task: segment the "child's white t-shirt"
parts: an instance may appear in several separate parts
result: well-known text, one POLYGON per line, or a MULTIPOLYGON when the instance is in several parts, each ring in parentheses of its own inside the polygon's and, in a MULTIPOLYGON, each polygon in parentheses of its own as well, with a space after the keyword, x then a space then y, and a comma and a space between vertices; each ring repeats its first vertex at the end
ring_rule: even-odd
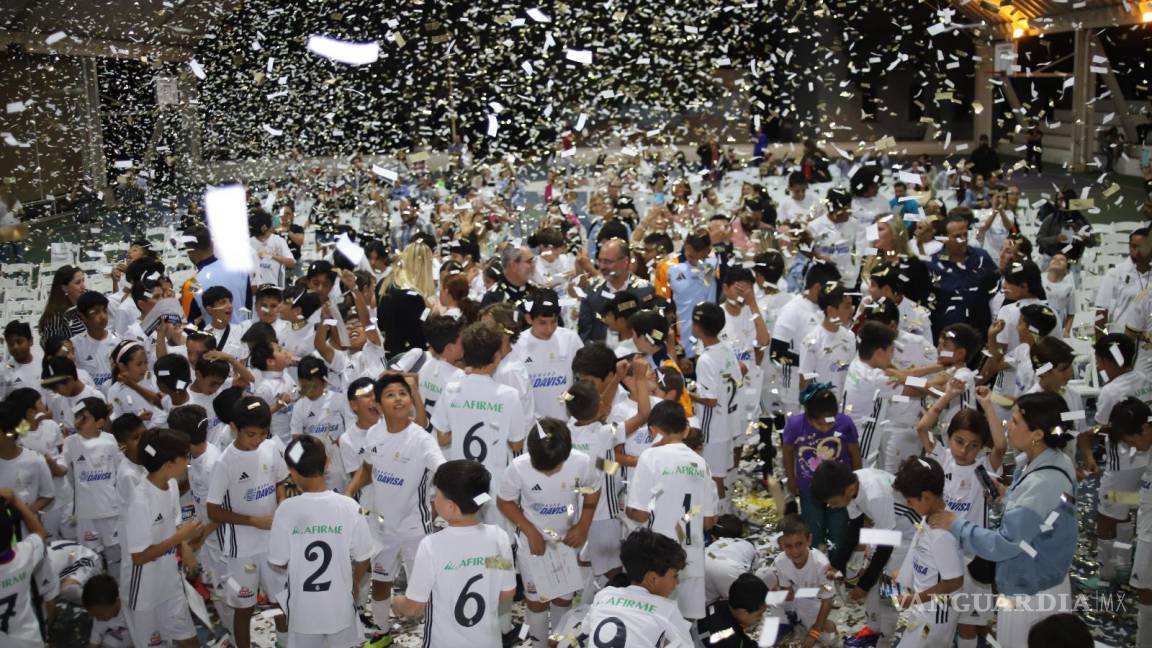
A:
MULTIPOLYGON (((272 516, 277 507, 276 485, 288 478, 288 470, 278 446, 270 439, 261 443, 256 450, 242 451, 233 444, 225 449, 212 472, 207 501, 239 514, 257 517, 272 516)), ((223 549, 226 557, 244 557, 262 554, 268 550, 269 531, 248 525, 223 524, 223 549)))
POLYGON ((0 618, 2 622, 0 635, 10 639, 18 645, 37 646, 42 644, 40 628, 31 593, 31 585, 34 581, 36 569, 45 556, 45 544, 39 535, 33 534, 14 544, 14 556, 8 562, 0 563, 0 618))
POLYGON ((834 393, 839 393, 843 390, 849 365, 856 356, 856 336, 848 329, 843 326, 837 326, 836 331, 829 331, 823 326, 817 326, 801 340, 799 353, 800 357, 799 367, 800 375, 812 382, 832 383, 834 393))
MULTIPOLYGON (((601 459, 615 461, 615 447, 625 443, 623 425, 615 423, 604 423, 596 422, 586 425, 578 425, 575 420, 569 419, 568 424, 573 449, 582 452, 590 458, 594 468, 597 459, 601 459)), ((601 495, 593 519, 600 520, 616 518, 620 510, 618 475, 618 470, 611 474, 598 471, 601 495)))
POLYGON ((85 384, 78 395, 70 397, 52 393, 46 398, 46 404, 52 411, 53 419, 60 424, 66 437, 76 434, 74 407, 87 398, 97 398, 102 401, 106 401, 105 395, 91 386, 90 382, 81 375, 78 379, 85 384))
POLYGON ((656 646, 687 648, 695 645, 691 636, 691 625, 683 616, 675 600, 654 595, 640 585, 631 585, 623 588, 607 587, 596 594, 583 624, 583 630, 588 634, 590 646, 609 646, 624 648, 645 648, 656 646), (623 636, 623 641, 613 639, 623 636))
MULTIPOLYGON (((143 422, 147 428, 165 427, 167 420, 167 410, 154 406, 142 396, 124 383, 117 381, 110 384, 107 394, 108 403, 111 408, 112 419, 114 420, 124 414, 131 413, 142 417, 146 413, 151 416, 143 422)), ((159 391, 151 378, 146 378, 139 383, 144 388, 155 392, 159 391)))
POLYGON ((323 445, 330 462, 326 476, 330 487, 336 490, 342 490, 347 481, 341 454, 338 450, 337 441, 345 433, 346 417, 349 412, 346 398, 332 391, 326 390, 318 399, 300 398, 294 405, 291 416, 290 429, 292 436, 307 435, 319 439, 323 445))
POLYGON ((419 385, 419 391, 424 401, 427 417, 431 419, 447 385, 452 382, 457 382, 465 375, 462 370, 443 360, 429 355, 427 361, 423 364, 418 373, 419 385))
POLYGON ((140 483, 147 478, 147 470, 123 456, 118 465, 116 479, 116 488, 122 511, 128 505, 140 483))
MULTIPOLYGON (((896 581, 902 588, 908 588, 901 593, 908 594, 925 591, 943 581, 962 577, 965 572, 965 561, 957 540, 948 530, 932 528, 925 524, 918 530, 914 532, 910 548, 904 556, 896 581)), ((913 609, 931 605, 930 601, 916 605, 913 609)))
POLYGON ((515 359, 509 354, 502 359, 493 377, 499 383, 511 387, 519 396, 521 404, 521 410, 526 417, 535 418, 537 415, 535 411, 535 400, 533 391, 530 387, 531 383, 529 379, 526 366, 521 362, 515 359))
POLYGON ((435 431, 451 432, 451 443, 445 454, 446 458, 478 460, 491 472, 492 493, 497 492, 501 477, 511 458, 510 443, 522 442, 526 437, 529 415, 522 412, 520 399, 512 388, 497 382, 491 377, 478 374, 467 374, 457 383, 449 384, 431 422, 435 431))
POLYGON ((129 629, 125 618, 123 607, 115 617, 104 621, 93 619, 91 631, 89 635, 89 644, 101 648, 130 648, 133 644, 129 629))
POLYGON ((537 417, 549 416, 563 420, 568 416, 561 396, 571 387, 573 378, 571 364, 576 352, 584 345, 576 332, 565 328, 557 328, 549 340, 541 340, 533 336, 530 331, 525 331, 513 347, 510 355, 525 365, 532 390, 537 417))
POLYGON ((412 601, 425 604, 425 640, 429 646, 501 646, 501 635, 497 612, 501 593, 513 591, 516 585, 511 544, 505 531, 493 525, 479 524, 468 526, 450 526, 421 540, 405 595, 412 601))
MULTIPOLYGON (((845 389, 842 401, 843 412, 851 418, 859 431, 862 448, 875 433, 879 426, 888 419, 888 411, 895 391, 883 369, 871 367, 856 357, 850 364, 845 379, 845 389)), ((883 451, 877 444, 868 448, 868 456, 861 456, 865 465, 875 465, 875 457, 883 451)))
POLYGON ((365 517, 359 513, 359 505, 353 499, 331 491, 307 492, 285 500, 276 511, 272 526, 267 560, 273 565, 287 566, 289 591, 287 612, 290 632, 314 635, 335 634, 355 625, 357 621, 355 602, 352 595, 353 583, 352 563, 366 561, 374 555, 376 547, 365 517))
MULTIPOLYGON (((188 473, 189 491, 191 495, 196 518, 206 525, 210 523, 207 510, 207 499, 210 487, 212 473, 222 454, 218 447, 207 442, 204 452, 200 456, 190 459, 188 473)), ((215 549, 222 549, 223 529, 218 527, 215 532, 206 539, 206 543, 213 545, 215 549)))
POLYGON ((993 470, 987 454, 982 454, 976 461, 969 465, 958 465, 948 445, 948 440, 936 443, 929 455, 940 464, 945 474, 944 498, 947 509, 960 518, 968 520, 981 527, 988 527, 986 497, 982 484, 976 474, 976 468, 982 465, 992 479, 999 476, 1000 470, 993 470))
POLYGON ((76 517, 84 519, 97 519, 117 516, 120 512, 120 499, 116 487, 116 479, 123 456, 114 437, 103 431, 98 437, 87 439, 78 434, 66 437, 64 443, 63 457, 73 484, 76 517))
POLYGON ((715 399, 718 403, 713 406, 698 405, 700 412, 706 444, 729 444, 739 423, 736 411, 737 405, 735 401, 737 390, 742 378, 736 357, 730 346, 722 342, 708 347, 698 356, 696 366, 698 395, 704 398, 715 399))
POLYGON ((372 472, 370 486, 372 510, 380 517, 385 531, 401 535, 420 535, 431 532, 432 514, 429 497, 432 477, 436 470, 445 460, 434 436, 413 422, 400 432, 389 432, 386 423, 382 420, 369 431, 364 441, 364 452, 361 456, 362 462, 370 466, 372 472))
POLYGON ((796 591, 803 589, 820 589, 815 597, 794 598, 793 604, 802 618, 815 618, 823 600, 835 597, 834 581, 828 573, 830 563, 826 555, 816 548, 810 548, 808 558, 804 565, 798 568, 787 555, 781 552, 774 558, 773 567, 777 575, 780 588, 796 591))
POLYGON ((272 284, 283 288, 285 281, 285 266, 271 257, 293 257, 287 242, 280 236, 272 233, 266 240, 262 241, 256 237, 250 237, 250 245, 256 266, 253 276, 253 285, 258 286, 272 284), (260 252, 266 253, 265 258, 260 258, 260 252))
POLYGON ((298 392, 297 382, 286 372, 275 372, 254 370, 257 379, 253 387, 253 393, 261 398, 268 404, 270 408, 275 406, 281 394, 288 394, 290 398, 289 402, 278 410, 272 413, 271 432, 286 444, 290 439, 292 414, 298 392))
POLYGON ((20 454, 11 460, 0 458, 0 488, 11 489, 24 505, 30 505, 42 497, 55 497, 55 489, 50 472, 43 456, 33 450, 21 449, 20 454))
POLYGON ((500 499, 519 504, 525 516, 541 533, 552 532, 556 538, 562 539, 569 529, 578 521, 581 514, 581 495, 578 489, 600 490, 599 472, 595 470, 589 456, 581 451, 573 449, 568 458, 555 474, 546 475, 532 467, 530 456, 526 453, 514 459, 505 474, 497 494, 500 499))
POLYGON ((156 559, 138 566, 130 557, 173 536, 181 520, 179 486, 175 480, 169 480, 167 490, 161 490, 146 479, 139 484, 122 516, 121 544, 124 554, 120 577, 122 598, 129 609, 140 611, 152 609, 165 602, 184 595, 183 578, 177 563, 177 548, 173 547, 156 559))
POLYGON ((886 574, 893 575, 902 562, 917 526, 921 521, 919 515, 908 506, 903 496, 893 490, 894 475, 883 470, 864 468, 854 472, 859 481, 859 488, 857 496, 847 504, 847 511, 851 520, 865 514, 872 522, 873 528, 886 530, 891 529, 900 531, 902 535, 902 543, 894 548, 884 570, 886 574))
POLYGON ((103 340, 96 340, 86 331, 75 336, 71 339, 76 357, 76 367, 84 369, 90 373, 93 381, 92 385, 98 389, 103 394, 107 394, 111 379, 111 354, 120 341, 119 337, 109 331, 103 340))

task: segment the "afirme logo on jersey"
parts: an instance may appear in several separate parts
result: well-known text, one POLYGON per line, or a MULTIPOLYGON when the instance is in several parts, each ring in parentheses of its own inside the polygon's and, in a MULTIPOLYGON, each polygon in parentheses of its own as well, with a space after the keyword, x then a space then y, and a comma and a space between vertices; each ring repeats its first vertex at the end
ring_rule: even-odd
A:
POLYGON ((485 401, 471 400, 464 400, 453 404, 454 408, 475 410, 480 411, 489 411, 502 414, 504 405, 501 403, 493 403, 485 401))
POLYGON ((455 570, 478 566, 482 567, 486 566, 486 557, 471 557, 455 562, 446 563, 443 569, 445 571, 455 570))
POLYGON ((275 484, 267 484, 256 488, 249 489, 245 494, 244 499, 247 501, 254 501, 266 497, 275 493, 275 484))
POLYGON ((667 468, 662 471, 662 476, 673 475, 682 475, 696 477, 706 478, 707 476, 703 470, 694 464, 690 464, 688 465, 683 465, 672 468, 667 468))

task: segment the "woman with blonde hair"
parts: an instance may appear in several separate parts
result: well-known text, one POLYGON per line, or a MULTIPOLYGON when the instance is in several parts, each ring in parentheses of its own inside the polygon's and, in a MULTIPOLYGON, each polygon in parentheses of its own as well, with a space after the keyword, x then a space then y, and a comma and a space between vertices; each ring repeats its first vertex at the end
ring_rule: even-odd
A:
POLYGON ((860 286, 867 287, 870 277, 882 264, 898 268, 901 275, 908 278, 905 282, 905 296, 918 304, 925 305, 932 291, 932 287, 928 268, 916 254, 910 244, 908 232, 902 220, 897 216, 889 213, 878 215, 875 224, 875 239, 869 233, 867 245, 876 251, 863 259, 860 286))
POLYGON ((402 251, 391 272, 381 283, 378 289, 377 323, 384 338, 385 353, 390 357, 415 348, 422 348, 426 346, 423 330, 423 316, 435 294, 432 264, 432 250, 424 243, 418 240, 411 243, 402 251))

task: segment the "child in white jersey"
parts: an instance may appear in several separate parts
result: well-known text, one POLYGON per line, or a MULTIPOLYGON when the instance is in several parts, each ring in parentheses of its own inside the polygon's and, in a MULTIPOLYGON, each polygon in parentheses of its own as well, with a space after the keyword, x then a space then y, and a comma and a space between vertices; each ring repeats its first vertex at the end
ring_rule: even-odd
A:
POLYGON ((323 360, 314 356, 308 356, 301 359, 297 368, 300 396, 293 408, 290 420, 290 431, 293 438, 303 435, 313 436, 323 443, 326 456, 330 458, 327 464, 329 487, 333 490, 342 491, 347 482, 346 472, 338 446, 338 440, 344 435, 346 408, 343 395, 328 388, 328 369, 323 360))
POLYGON ((463 349, 460 337, 464 323, 461 319, 439 315, 429 317, 423 324, 424 336, 428 346, 428 357, 418 372, 420 389, 428 417, 431 419, 447 385, 452 382, 458 382, 463 376, 463 371, 458 367, 462 364, 463 349))
POLYGON ((249 216, 250 246, 256 259, 256 269, 254 273, 254 285, 270 284, 283 287, 286 279, 286 271, 295 267, 297 262, 284 238, 273 232, 272 216, 262 209, 256 209, 249 216))
POLYGON ((413 573, 417 549, 424 537, 433 531, 429 499, 428 481, 444 460, 436 440, 412 414, 414 404, 420 413, 424 409, 414 387, 416 376, 391 373, 381 377, 374 385, 374 394, 382 420, 367 433, 359 469, 347 486, 346 495, 353 496, 367 486, 368 505, 375 518, 371 525, 378 547, 372 561, 372 619, 381 633, 373 641, 379 641, 387 635, 391 627, 389 603, 392 585, 403 566, 409 579, 413 573))
POLYGON ((522 334, 512 349, 514 358, 524 363, 530 380, 537 415, 564 419, 566 415, 560 396, 571 385, 572 377, 571 363, 576 351, 584 345, 575 331, 560 327, 560 308, 554 292, 549 290, 538 290, 529 293, 522 303, 524 317, 530 328, 522 334))
MULTIPOLYGON (((936 460, 944 469, 945 479, 943 495, 947 509, 983 527, 988 527, 989 499, 980 472, 994 479, 1000 476, 1007 443, 999 417, 991 400, 991 389, 985 385, 975 389, 980 410, 965 407, 956 412, 947 427, 946 444, 939 443, 931 433, 939 416, 962 393, 964 385, 952 380, 941 398, 927 411, 916 428, 926 455, 936 460), (991 452, 981 455, 981 449, 989 447, 991 452)), ((958 648, 975 648, 978 635, 987 635, 993 611, 987 603, 991 598, 991 587, 982 571, 986 566, 982 559, 969 558, 970 569, 965 569, 963 591, 968 599, 963 609, 957 609, 958 648)))
POLYGON ((62 455, 72 481, 74 495, 74 509, 70 514, 75 517, 78 541, 103 556, 111 574, 118 577, 121 557, 118 534, 118 519, 121 509, 116 487, 116 478, 123 456, 113 435, 104 430, 108 425, 109 411, 106 402, 91 396, 80 402, 75 411, 76 434, 65 438, 62 455))
POLYGON ((302 436, 288 444, 284 455, 292 480, 302 494, 284 501, 274 515, 268 558, 270 564, 287 569, 289 586, 288 595, 289 646, 304 648, 349 648, 363 644, 363 635, 356 612, 355 601, 360 581, 366 572, 375 546, 367 521, 359 512, 359 505, 352 499, 328 489, 325 447, 316 437, 302 436))
MULTIPOLYGON (((1136 523, 1136 545, 1130 584, 1138 592, 1137 616, 1137 634, 1135 645, 1144 646, 1152 644, 1152 464, 1144 470, 1139 483, 1139 493, 1126 495, 1139 501, 1136 523)), ((1114 444, 1124 443, 1138 452, 1148 452, 1152 444, 1152 411, 1146 403, 1137 398, 1129 396, 1112 407, 1109 420, 1109 435, 1114 444)), ((1114 493, 1102 493, 1101 498, 1120 499, 1114 493)))
POLYGON ((705 439, 704 455, 720 499, 724 500, 726 496, 724 481, 732 464, 732 440, 738 424, 736 399, 738 387, 742 379, 742 373, 735 354, 727 343, 721 342, 718 337, 725 325, 726 317, 722 308, 713 303, 702 303, 695 306, 692 313, 692 333, 704 347, 696 362, 696 389, 689 392, 694 404, 699 407, 701 427, 705 439))
MULTIPOLYGON (((813 535, 803 517, 796 515, 787 515, 781 521, 779 527, 780 534, 777 541, 781 550, 772 563, 776 582, 774 589, 788 591, 787 600, 779 606, 779 612, 793 612, 806 632, 802 645, 811 646, 818 643, 823 646, 837 646, 838 638, 835 625, 829 618, 835 597, 834 578, 836 571, 830 564, 824 553, 812 546, 813 535), (817 591, 816 595, 799 597, 798 592, 803 589, 817 591)), ((770 616, 785 616, 769 611, 770 616)))
POLYGON ((687 648, 694 645, 690 625, 673 599, 678 587, 679 573, 686 568, 685 550, 678 542, 662 534, 643 527, 632 532, 621 544, 621 560, 631 584, 627 587, 606 587, 597 594, 582 625, 593 646, 617 646, 621 648, 639 648, 649 646, 666 646, 670 648, 687 648))
POLYGON ((194 510, 194 517, 203 524, 201 536, 191 542, 196 551, 197 559, 202 571, 202 580, 210 589, 214 608, 223 626, 230 629, 233 624, 232 608, 225 602, 225 591, 227 575, 223 552, 223 542, 224 530, 220 524, 211 520, 208 515, 207 502, 212 473, 222 454, 219 448, 207 441, 207 414, 204 408, 198 405, 190 404, 173 409, 169 414, 168 427, 188 436, 190 445, 189 455, 188 484, 194 510))
POLYGON ((901 531, 902 540, 899 546, 867 545, 865 554, 868 560, 848 596, 855 601, 864 600, 870 626, 883 635, 882 642, 890 643, 895 633, 898 614, 889 598, 881 593, 882 579, 890 579, 902 563, 909 544, 921 519, 906 503, 902 495, 892 489, 893 475, 882 470, 866 468, 853 471, 849 466, 838 462, 824 461, 812 476, 811 495, 832 508, 847 508, 852 527, 860 529, 866 516, 873 528, 901 531))
POLYGON ((875 321, 865 323, 858 332, 857 357, 852 360, 845 379, 844 412, 852 418, 860 435, 860 452, 863 465, 869 468, 884 467, 888 448, 888 439, 897 423, 907 423, 910 432, 919 416, 914 415, 910 421, 904 419, 919 406, 918 398, 923 391, 906 385, 892 385, 889 373, 895 352, 896 332, 884 324, 875 321))
MULTIPOLYGON (((457 383, 451 383, 438 403, 435 417, 431 423, 446 457, 479 460, 489 470, 494 488, 498 488, 502 475, 512 456, 522 451, 529 413, 522 412, 520 399, 514 389, 499 383, 493 377, 500 361, 501 335, 494 325, 481 322, 467 326, 462 333, 463 361, 469 372, 457 383)), ((494 506, 485 509, 485 519, 496 525, 503 519, 494 506)))
MULTIPOLYGON (((339 447, 341 459, 348 481, 359 471, 365 460, 367 434, 381 419, 375 396, 375 383, 372 378, 362 377, 351 382, 346 389, 347 406, 351 415, 347 421, 344 435, 340 438, 339 447)), ((362 492, 357 500, 367 509, 371 509, 370 492, 362 492)))
POLYGON ((754 439, 745 433, 749 423, 756 417, 760 403, 760 392, 763 382, 761 365, 770 341, 770 334, 761 315, 754 289, 754 277, 752 271, 743 267, 731 267, 723 274, 722 289, 725 300, 722 306, 726 316, 725 325, 718 338, 730 345, 736 355, 743 376, 738 387, 736 399, 737 411, 733 415, 737 419, 732 427, 733 433, 734 466, 743 446, 749 444, 754 439))
POLYGON ((706 461, 683 443, 689 432, 688 421, 681 404, 671 401, 663 401, 654 407, 649 418, 649 427, 665 437, 662 445, 652 447, 643 453, 630 479, 626 512, 628 519, 645 524, 654 531, 680 542, 687 553, 687 562, 681 575, 676 597, 685 618, 700 619, 705 615, 704 533, 715 521, 717 500, 715 488, 706 461))
MULTIPOLYGON (((957 615, 948 595, 961 589, 964 581, 964 559, 957 540, 947 529, 935 529, 924 523, 917 528, 894 582, 897 602, 905 626, 899 643, 901 647, 931 647, 951 644, 957 624, 957 615)), ((944 497, 945 471, 934 458, 909 457, 904 461, 892 485, 893 489, 905 497, 908 505, 922 518, 948 508, 944 497)))
POLYGON ((91 374, 94 386, 106 395, 112 377, 111 368, 111 355, 113 350, 120 341, 118 337, 108 330, 109 316, 107 298, 100 292, 88 291, 77 299, 76 310, 85 326, 85 332, 75 336, 72 340, 75 349, 77 366, 86 370, 91 374))
POLYGON ((290 439, 292 412, 299 391, 296 380, 286 371, 292 361, 292 355, 277 343, 261 342, 253 347, 250 357, 250 363, 253 369, 257 370, 257 380, 253 387, 253 393, 261 398, 269 405, 272 416, 270 428, 273 435, 285 443, 290 439))
POLYGON ((569 592, 541 592, 537 586, 546 575, 541 560, 530 557, 552 554, 552 560, 568 562, 571 573, 578 573, 575 553, 586 541, 601 494, 601 479, 590 455, 573 448, 573 440, 566 425, 557 419, 545 418, 537 421, 526 441, 527 453, 514 459, 501 482, 497 502, 498 508, 518 530, 518 567, 524 584, 529 632, 534 648, 548 648, 550 634, 558 628, 560 620, 570 607, 575 587, 569 592), (558 550, 561 544, 570 548, 558 550))
POLYGON ((30 387, 21 387, 9 393, 7 399, 23 417, 22 426, 27 426, 27 431, 20 435, 18 441, 21 446, 38 454, 46 464, 51 474, 55 495, 51 504, 39 513, 50 536, 75 539, 75 530, 73 525, 64 524, 71 515, 73 498, 72 486, 67 474, 67 467, 61 456, 64 438, 59 424, 51 418, 44 399, 39 391, 30 387))
POLYGON ((511 544, 505 530, 481 522, 480 513, 492 487, 489 474, 482 464, 469 460, 453 460, 441 465, 433 476, 433 504, 436 514, 448 523, 448 527, 423 539, 418 549, 413 573, 409 580, 406 595, 393 597, 392 606, 399 614, 412 617, 425 615, 425 640, 428 646, 499 646, 502 641, 498 610, 510 605, 516 589, 511 544))
POLYGON ((8 359, 4 366, 3 376, 0 376, 0 398, 6 397, 12 391, 22 388, 39 388, 42 365, 43 353, 39 347, 33 344, 33 335, 29 323, 13 320, 5 325, 3 331, 5 344, 8 354, 8 359))
POLYGON ((22 447, 18 442, 19 435, 17 429, 23 420, 23 414, 15 403, 8 401, 0 401, 0 488, 13 490, 19 499, 25 503, 31 511, 38 515, 51 504, 55 496, 55 491, 50 472, 44 457, 33 451, 22 447))
POLYGON ((853 301, 839 282, 831 281, 825 283, 818 297, 817 302, 823 314, 822 323, 804 337, 800 344, 799 353, 800 389, 802 393, 808 384, 814 382, 832 384, 835 395, 842 393, 848 367, 856 353, 856 337, 848 327, 851 323, 853 301))
POLYGON ((147 471, 142 464, 138 453, 141 437, 147 428, 139 417, 134 414, 125 414, 112 420, 110 431, 117 443, 122 456, 119 462, 116 477, 116 486, 122 511, 141 482, 147 478, 147 471))
POLYGON ((353 296, 354 310, 341 307, 348 343, 345 347, 341 342, 341 337, 334 327, 336 323, 330 303, 326 302, 321 306, 322 314, 314 336, 315 349, 326 362, 331 372, 329 381, 334 389, 342 392, 348 383, 360 377, 377 377, 387 368, 382 336, 371 313, 363 291, 359 289, 356 274, 346 270, 340 276, 347 293, 353 296))
POLYGON ((242 341, 243 332, 239 324, 233 325, 234 296, 228 288, 219 285, 210 287, 203 292, 202 299, 206 311, 204 320, 201 324, 203 331, 213 336, 216 344, 215 349, 236 357, 242 358, 246 357, 248 350, 246 346, 242 341))
POLYGON ((45 359, 43 367, 41 383, 46 393, 46 403, 52 411, 52 416, 61 426, 66 437, 76 433, 75 417, 78 405, 85 399, 90 398, 106 400, 105 396, 87 382, 82 381, 80 372, 70 358, 59 356, 53 356, 45 359))
POLYGON ((179 550, 185 563, 192 560, 192 551, 188 543, 200 537, 203 523, 195 519, 181 523, 178 480, 183 479, 188 467, 189 443, 184 434, 170 430, 150 430, 140 442, 140 458, 149 476, 139 484, 124 509, 122 546, 126 557, 121 566, 122 598, 126 620, 137 648, 142 648, 166 641, 182 647, 191 648, 199 645, 176 554, 179 550))
POLYGON ((10 489, 0 489, 0 554, 5 558, 0 563, 0 599, 4 604, 0 618, 0 637, 4 638, 4 646, 44 646, 45 634, 39 620, 38 597, 33 597, 32 590, 38 565, 44 560, 46 532, 35 513, 31 511, 18 495, 10 489), (29 530, 29 534, 18 541, 21 526, 29 530))
POLYGON ((88 641, 89 648, 128 648, 134 644, 125 616, 117 582, 112 576, 106 573, 101 573, 94 576, 85 583, 82 594, 82 604, 92 621, 92 625, 88 641))
POLYGON ((706 602, 709 606, 718 600, 724 598, 733 582, 742 574, 756 570, 760 552, 751 542, 743 538, 744 532, 744 521, 734 514, 719 515, 711 531, 712 541, 706 552, 705 565, 706 589, 706 602))
POLYGON ((127 413, 135 414, 150 427, 165 427, 166 410, 162 409, 163 397, 149 375, 148 355, 145 348, 136 340, 124 340, 117 345, 112 353, 112 380, 107 395, 114 418, 127 413))
MULTIPOLYGON (((273 514, 285 495, 284 482, 289 475, 277 445, 269 437, 272 414, 268 405, 258 396, 246 396, 236 403, 231 424, 236 440, 225 449, 212 472, 207 501, 208 518, 224 527, 223 544, 227 578, 226 600, 234 610, 233 636, 238 648, 251 648, 250 625, 259 590, 271 599, 284 589, 284 577, 268 564, 266 559, 273 514)), ((285 617, 279 615, 276 620, 279 641, 287 628, 285 617)))
MULTIPOLYGON (((1104 383, 1097 398, 1095 420, 1099 426, 1109 421, 1113 405, 1129 395, 1145 401, 1152 397, 1152 383, 1149 378, 1135 368, 1138 347, 1132 338, 1123 334, 1113 333, 1100 337, 1094 347, 1097 367, 1104 383)), ((1135 452, 1121 439, 1107 445, 1105 455, 1106 459, 1098 492, 1134 492, 1144 470, 1149 464, 1149 452, 1135 452)), ((1098 499, 1096 521, 1097 555, 1100 566, 1099 581, 1110 581, 1115 578, 1114 545, 1118 523, 1130 515, 1133 505, 1102 497, 1098 499)), ((1087 473, 1100 472, 1091 449, 1095 434, 1081 434, 1077 440, 1079 455, 1087 473)))

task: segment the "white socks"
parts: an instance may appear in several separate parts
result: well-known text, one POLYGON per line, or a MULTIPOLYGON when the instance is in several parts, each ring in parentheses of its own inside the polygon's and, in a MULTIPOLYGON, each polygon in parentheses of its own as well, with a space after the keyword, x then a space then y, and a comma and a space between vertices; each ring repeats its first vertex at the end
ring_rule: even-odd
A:
POLYGON ((559 628, 564 615, 571 609, 571 605, 561 606, 554 602, 551 605, 549 612, 549 626, 551 634, 555 634, 559 628))
POLYGON ((373 621, 380 631, 385 633, 389 633, 391 628, 391 598, 381 601, 373 600, 371 606, 373 621))
POLYGON ((958 636, 956 640, 956 644, 957 648, 977 648, 978 642, 978 638, 966 639, 958 636))
POLYGON ((1115 576, 1114 553, 1114 540, 1097 539, 1097 555, 1100 566, 1100 571, 1099 578, 1103 581, 1111 581, 1115 576))
POLYGON ((502 634, 506 634, 512 630, 514 626, 511 613, 512 607, 512 601, 500 601, 498 605, 498 617, 500 630, 502 634))
POLYGON ((549 611, 535 612, 526 609, 525 618, 529 627, 529 634, 532 639, 532 646, 535 648, 548 648, 549 644, 548 640, 549 634, 549 611))
POLYGON ((1152 648, 1152 605, 1138 604, 1137 619, 1137 639, 1136 644, 1137 648, 1152 648))

